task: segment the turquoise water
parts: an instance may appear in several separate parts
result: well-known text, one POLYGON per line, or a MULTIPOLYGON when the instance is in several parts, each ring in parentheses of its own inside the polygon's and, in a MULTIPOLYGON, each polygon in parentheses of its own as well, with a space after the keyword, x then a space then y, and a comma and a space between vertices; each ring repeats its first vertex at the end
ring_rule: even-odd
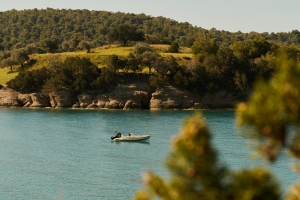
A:
MULTIPOLYGON (((142 188, 142 182, 141 175, 143 171, 150 170, 164 177, 168 177, 168 173, 164 166, 164 160, 169 152, 171 139, 180 129, 184 119, 193 114, 193 111, 129 111, 107 110, 35 109, 10 109, 0 108, 0 199, 115 199, 132 199, 136 190, 142 188), (150 134, 151 138, 149 143, 133 143, 129 142, 117 143, 111 142, 110 137, 114 135, 114 128, 125 134, 132 132, 136 134, 150 134)), ((283 154, 279 161, 270 167, 266 162, 249 159, 250 150, 245 146, 246 140, 234 128, 234 111, 218 111, 204 111, 204 116, 213 134, 213 142, 220 154, 220 160, 232 169, 240 169, 258 164, 266 166, 277 174, 284 190, 291 184, 297 181, 298 176, 289 169, 291 159, 283 154)))

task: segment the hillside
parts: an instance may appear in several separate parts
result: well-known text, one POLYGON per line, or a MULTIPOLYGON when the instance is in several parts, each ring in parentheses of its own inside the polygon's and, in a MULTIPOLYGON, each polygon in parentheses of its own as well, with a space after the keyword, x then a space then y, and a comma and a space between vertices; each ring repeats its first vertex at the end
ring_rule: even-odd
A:
POLYGON ((87 91, 107 91, 131 78, 148 74, 146 81, 154 88, 170 85, 195 93, 202 94, 208 92, 228 91, 235 92, 246 91, 251 88, 258 77, 268 79, 278 71, 277 57, 285 53, 289 59, 300 60, 300 50, 297 46, 300 40, 300 33, 296 30, 289 33, 232 33, 215 29, 207 30, 184 23, 179 23, 173 20, 162 17, 151 17, 143 14, 114 13, 102 11, 76 10, 57 10, 49 8, 45 10, 27 10, 19 11, 13 10, 0 13, 0 67, 5 68, 0 71, 0 83, 22 92, 42 92, 47 93, 53 91, 68 90, 75 94, 83 93, 87 91))
MULTIPOLYGON (((130 52, 132 52, 134 48, 133 46, 129 47, 124 47, 113 45, 107 45, 91 49, 91 53, 86 53, 85 51, 67 52, 58 53, 52 54, 53 53, 37 54, 33 54, 29 56, 32 63, 33 64, 29 63, 24 67, 28 70, 34 70, 39 69, 43 67, 48 67, 50 60, 55 57, 59 57, 62 61, 69 57, 75 57, 77 56, 81 58, 88 58, 100 68, 106 66, 107 57, 111 55, 116 55, 120 57, 126 58, 130 52)), ((186 58, 192 58, 193 54, 191 53, 191 49, 184 47, 180 48, 180 53, 168 53, 167 50, 170 45, 150 45, 156 49, 162 57, 171 56, 175 58, 177 62, 181 65, 185 65, 186 58)), ((9 67, 0 68, 0 84, 4 85, 13 78, 18 75, 20 67, 18 64, 13 67, 13 72, 10 72, 9 67)))
POLYGON ((75 34, 79 33, 95 44, 95 46, 100 46, 108 44, 107 35, 111 29, 122 24, 129 24, 135 26, 146 34, 146 40, 150 43, 162 43, 169 44, 173 41, 177 41, 182 46, 190 47, 199 33, 203 33, 209 38, 214 38, 218 46, 227 47, 235 42, 253 39, 258 35, 263 36, 266 40, 289 45, 299 45, 300 41, 300 35, 299 31, 295 30, 287 33, 283 32, 279 33, 259 33, 253 32, 247 33, 237 32, 233 33, 225 30, 218 30, 214 28, 207 30, 200 27, 193 26, 187 22, 181 23, 174 20, 163 17, 154 17, 144 14, 123 13, 119 12, 115 13, 106 11, 58 9, 47 8, 39 10, 37 9, 19 11, 15 10, 0 12, 0 50, 8 50, 16 44, 22 42, 27 44, 39 42, 48 38, 55 37, 58 39, 59 47, 61 48, 62 43, 69 40, 75 34))

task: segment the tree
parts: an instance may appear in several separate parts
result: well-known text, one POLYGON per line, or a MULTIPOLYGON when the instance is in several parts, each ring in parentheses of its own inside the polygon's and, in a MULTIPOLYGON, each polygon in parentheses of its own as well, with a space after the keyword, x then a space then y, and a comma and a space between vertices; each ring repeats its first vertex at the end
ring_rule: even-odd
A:
POLYGON ((165 199, 168 200, 179 200, 183 199, 190 200, 198 199, 209 200, 221 199, 226 200, 242 200, 267 199, 269 200, 280 199, 280 194, 278 184, 271 174, 261 168, 250 169, 232 173, 223 165, 218 160, 216 150, 212 147, 211 140, 211 134, 201 115, 195 115, 186 121, 183 129, 173 141, 171 152, 167 160, 166 164, 171 173, 169 184, 165 180, 151 172, 148 172, 143 175, 144 184, 147 186, 147 190, 142 190, 136 193, 135 200, 165 199))
POLYGON ((13 61, 12 63, 10 57, 11 56, 11 52, 9 51, 0 51, 0 67, 4 67, 8 66, 10 67, 10 71, 12 71, 12 65, 14 65, 13 61))
POLYGON ((110 70, 106 68, 101 68, 101 72, 99 76, 97 78, 92 84, 92 85, 94 89, 102 91, 102 92, 107 91, 112 88, 117 84, 117 79, 118 81, 116 74, 110 70))
POLYGON ((169 73, 173 73, 174 71, 174 67, 175 69, 178 65, 174 58, 175 57, 170 56, 166 58, 160 56, 156 58, 154 63, 152 65, 156 72, 157 73, 161 75, 165 75, 169 73))
POLYGON ((24 67, 22 66, 30 59, 25 49, 16 49, 18 50, 11 51, 7 51, 0 54, 0 59, 2 60, 0 64, 3 67, 8 66, 10 67, 10 71, 12 71, 13 64, 14 65, 20 65, 20 67, 24 67))
POLYGON ((265 38, 261 36, 258 36, 253 39, 254 40, 248 41, 247 41, 249 48, 249 57, 251 58, 255 58, 260 57, 264 55, 270 50, 271 46, 271 44, 265 40, 265 38))
POLYGON ((263 55, 267 55, 266 54, 271 48, 271 44, 264 39, 264 38, 260 36, 256 36, 253 40, 243 41, 241 41, 234 43, 230 46, 231 50, 233 50, 234 54, 238 59, 242 60, 246 58, 248 59, 250 58, 252 59, 260 57, 263 55))
POLYGON ((23 67, 24 63, 28 61, 29 61, 30 58, 29 57, 25 49, 18 49, 20 50, 12 51, 11 58, 16 64, 20 64, 21 67, 23 67))
POLYGON ((86 49, 88 54, 89 52, 90 54, 90 49, 94 46, 93 43, 86 40, 82 40, 78 45, 77 48, 80 49, 86 49))
POLYGON ((70 49, 70 45, 68 41, 63 41, 62 44, 62 49, 65 51, 69 51, 70 49))
POLYGON ((29 55, 33 54, 37 52, 37 45, 33 43, 32 44, 28 44, 25 48, 26 51, 28 55, 29 55))
POLYGON ((23 48, 27 47, 25 46, 27 45, 23 42, 20 42, 16 43, 16 44, 12 46, 11 50, 15 50, 23 48))
POLYGON ((149 78, 149 83, 151 87, 156 88, 160 88, 168 84, 168 82, 165 77, 161 74, 156 74, 158 75, 151 75, 149 78))
POLYGON ((13 70, 13 65, 16 65, 16 62, 10 57, 7 58, 1 61, 1 63, 0 63, 2 67, 4 67, 8 66, 10 68, 10 72, 14 71, 13 70))
MULTIPOLYGON (((226 199, 230 200, 245 199, 282 199, 283 195, 279 191, 278 183, 270 173, 261 168, 248 169, 236 172, 230 172, 224 166, 217 162, 217 152, 211 147, 210 140, 210 134, 204 120, 199 116, 194 116, 185 123, 185 127, 177 137, 173 141, 173 148, 166 164, 171 172, 170 184, 166 183, 162 178, 150 172, 144 173, 143 178, 148 190, 142 190, 136 193, 135 200, 161 199, 226 199)), ((294 60, 290 60, 285 57, 281 57, 276 64, 280 66, 278 73, 268 81, 259 81, 256 86, 254 91, 247 103, 240 103, 236 112, 237 118, 237 124, 240 126, 247 126, 245 133, 249 138, 258 140, 255 149, 271 162, 275 162, 283 148, 288 148, 291 155, 299 161, 300 157, 300 134, 299 130, 300 126, 300 90, 299 86, 300 82, 300 63, 294 60), (288 140, 290 134, 293 137, 288 140), (249 131, 249 126, 253 128, 249 131)), ((299 183, 292 186, 285 198, 288 200, 295 200, 299 199, 300 187, 299 183)), ((300 174, 300 166, 293 164, 293 170, 300 174)))
POLYGON ((168 48, 168 52, 173 53, 178 53, 179 51, 179 46, 178 42, 174 41, 174 43, 173 41, 169 49, 168 48))
POLYGON ((67 57, 62 64, 58 57, 54 57, 54 61, 50 63, 50 67, 51 77, 47 79, 43 87, 43 91, 46 92, 65 90, 69 90, 74 93, 77 93, 87 91, 93 89, 93 82, 96 80, 100 73, 100 71, 96 65, 92 63, 89 59, 85 58, 75 57, 67 57))
POLYGON ((207 36, 203 34, 200 34, 195 40, 191 48, 192 49, 192 53, 197 56, 199 61, 202 61, 204 57, 211 54, 215 54, 219 48, 217 44, 216 46, 216 41, 213 39, 211 39, 207 38, 207 36))
POLYGON ((127 62, 125 66, 125 70, 128 72, 129 71, 134 72, 134 73, 142 71, 139 61, 134 55, 132 52, 130 52, 128 58, 127 62))
POLYGON ((133 51, 133 54, 139 61, 143 66, 147 66, 149 69, 149 74, 151 74, 151 70, 156 59, 160 56, 156 51, 156 50, 149 45, 145 43, 140 43, 136 45, 133 51))
POLYGON ((74 49, 76 50, 79 44, 83 39, 84 41, 84 37, 81 33, 77 33, 73 35, 72 35, 69 42, 69 48, 74 49))
POLYGON ((57 50, 59 48, 58 45, 58 39, 54 37, 50 38, 48 38, 44 40, 43 39, 40 43, 41 47, 42 47, 49 53, 54 53, 56 49, 57 50))
POLYGON ((116 55, 114 54, 109 56, 108 55, 107 62, 107 68, 111 70, 112 72, 117 73, 118 70, 124 68, 125 64, 125 62, 123 60, 119 59, 120 58, 116 55))
MULTIPOLYGON (((242 126, 252 126, 255 131, 247 134, 246 135, 259 140, 256 150, 263 156, 272 162, 276 160, 280 154, 282 148, 289 149, 291 155, 298 160, 300 159, 300 135, 299 131, 300 123, 300 105, 299 101, 300 97, 300 90, 299 86, 300 82, 300 63, 283 57, 278 59, 277 65, 280 66, 277 74, 267 82, 263 81, 256 84, 255 91, 247 103, 242 103, 238 105, 237 116, 237 123, 242 126), (288 135, 293 137, 288 143, 288 135)), ((300 190, 299 184, 295 184, 286 199, 298 199, 300 190)), ((299 166, 295 166, 295 170, 299 173, 299 166)))
POLYGON ((114 28, 109 32, 107 37, 108 37, 109 42, 114 42, 118 41, 119 42, 124 46, 128 46, 130 42, 135 41, 145 41, 144 34, 142 31, 138 31, 136 27, 132 25, 124 24, 114 28))

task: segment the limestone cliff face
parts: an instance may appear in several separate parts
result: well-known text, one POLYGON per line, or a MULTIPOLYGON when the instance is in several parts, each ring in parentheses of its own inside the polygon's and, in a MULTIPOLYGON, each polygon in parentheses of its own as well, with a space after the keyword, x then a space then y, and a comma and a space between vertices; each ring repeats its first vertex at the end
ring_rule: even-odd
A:
POLYGON ((192 109, 215 108, 233 108, 238 102, 246 100, 250 93, 242 93, 236 94, 224 91, 221 91, 213 93, 209 93, 202 95, 198 95, 180 90, 172 86, 168 86, 152 91, 149 85, 144 83, 136 83, 132 84, 120 85, 110 92, 99 94, 94 93, 92 94, 81 94, 74 98, 69 91, 52 92, 47 95, 39 93, 23 94, 15 91, 5 86, 0 89, 0 106, 11 107, 46 107, 59 108, 68 107, 90 109, 149 109, 153 110, 168 109, 192 109))

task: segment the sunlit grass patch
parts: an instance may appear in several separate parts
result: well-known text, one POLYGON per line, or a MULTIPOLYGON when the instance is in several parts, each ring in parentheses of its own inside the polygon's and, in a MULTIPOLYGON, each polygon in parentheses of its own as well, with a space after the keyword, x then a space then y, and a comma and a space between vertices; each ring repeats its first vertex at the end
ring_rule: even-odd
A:
POLYGON ((0 84, 7 84, 5 83, 12 79, 19 74, 17 73, 19 72, 11 72, 10 74, 10 70, 7 66, 6 68, 0 68, 0 84))
MULTIPOLYGON (((68 57, 73 57, 77 56, 81 58, 85 57, 89 59, 94 63, 100 68, 106 66, 107 57, 111 55, 116 55, 121 58, 125 58, 134 50, 134 46, 128 46, 126 47, 114 45, 107 45, 91 49, 91 53, 88 53, 84 50, 73 52, 50 53, 40 54, 36 54, 30 55, 30 59, 34 62, 26 67, 25 70, 32 70, 39 69, 43 67, 48 67, 52 59, 57 56, 63 61, 68 57)), ((149 45, 154 48, 159 52, 161 56, 165 57, 169 56, 173 56, 180 65, 185 65, 188 59, 193 57, 190 48, 184 47, 180 47, 180 53, 169 53, 167 52, 170 45, 160 44, 156 44, 154 45, 149 45)), ((13 78, 18 74, 17 72, 9 73, 9 68, 0 69, 0 84, 4 84, 8 81, 13 78)), ((18 66, 13 70, 16 71, 18 66)), ((149 69, 147 67, 146 71, 149 69)))

